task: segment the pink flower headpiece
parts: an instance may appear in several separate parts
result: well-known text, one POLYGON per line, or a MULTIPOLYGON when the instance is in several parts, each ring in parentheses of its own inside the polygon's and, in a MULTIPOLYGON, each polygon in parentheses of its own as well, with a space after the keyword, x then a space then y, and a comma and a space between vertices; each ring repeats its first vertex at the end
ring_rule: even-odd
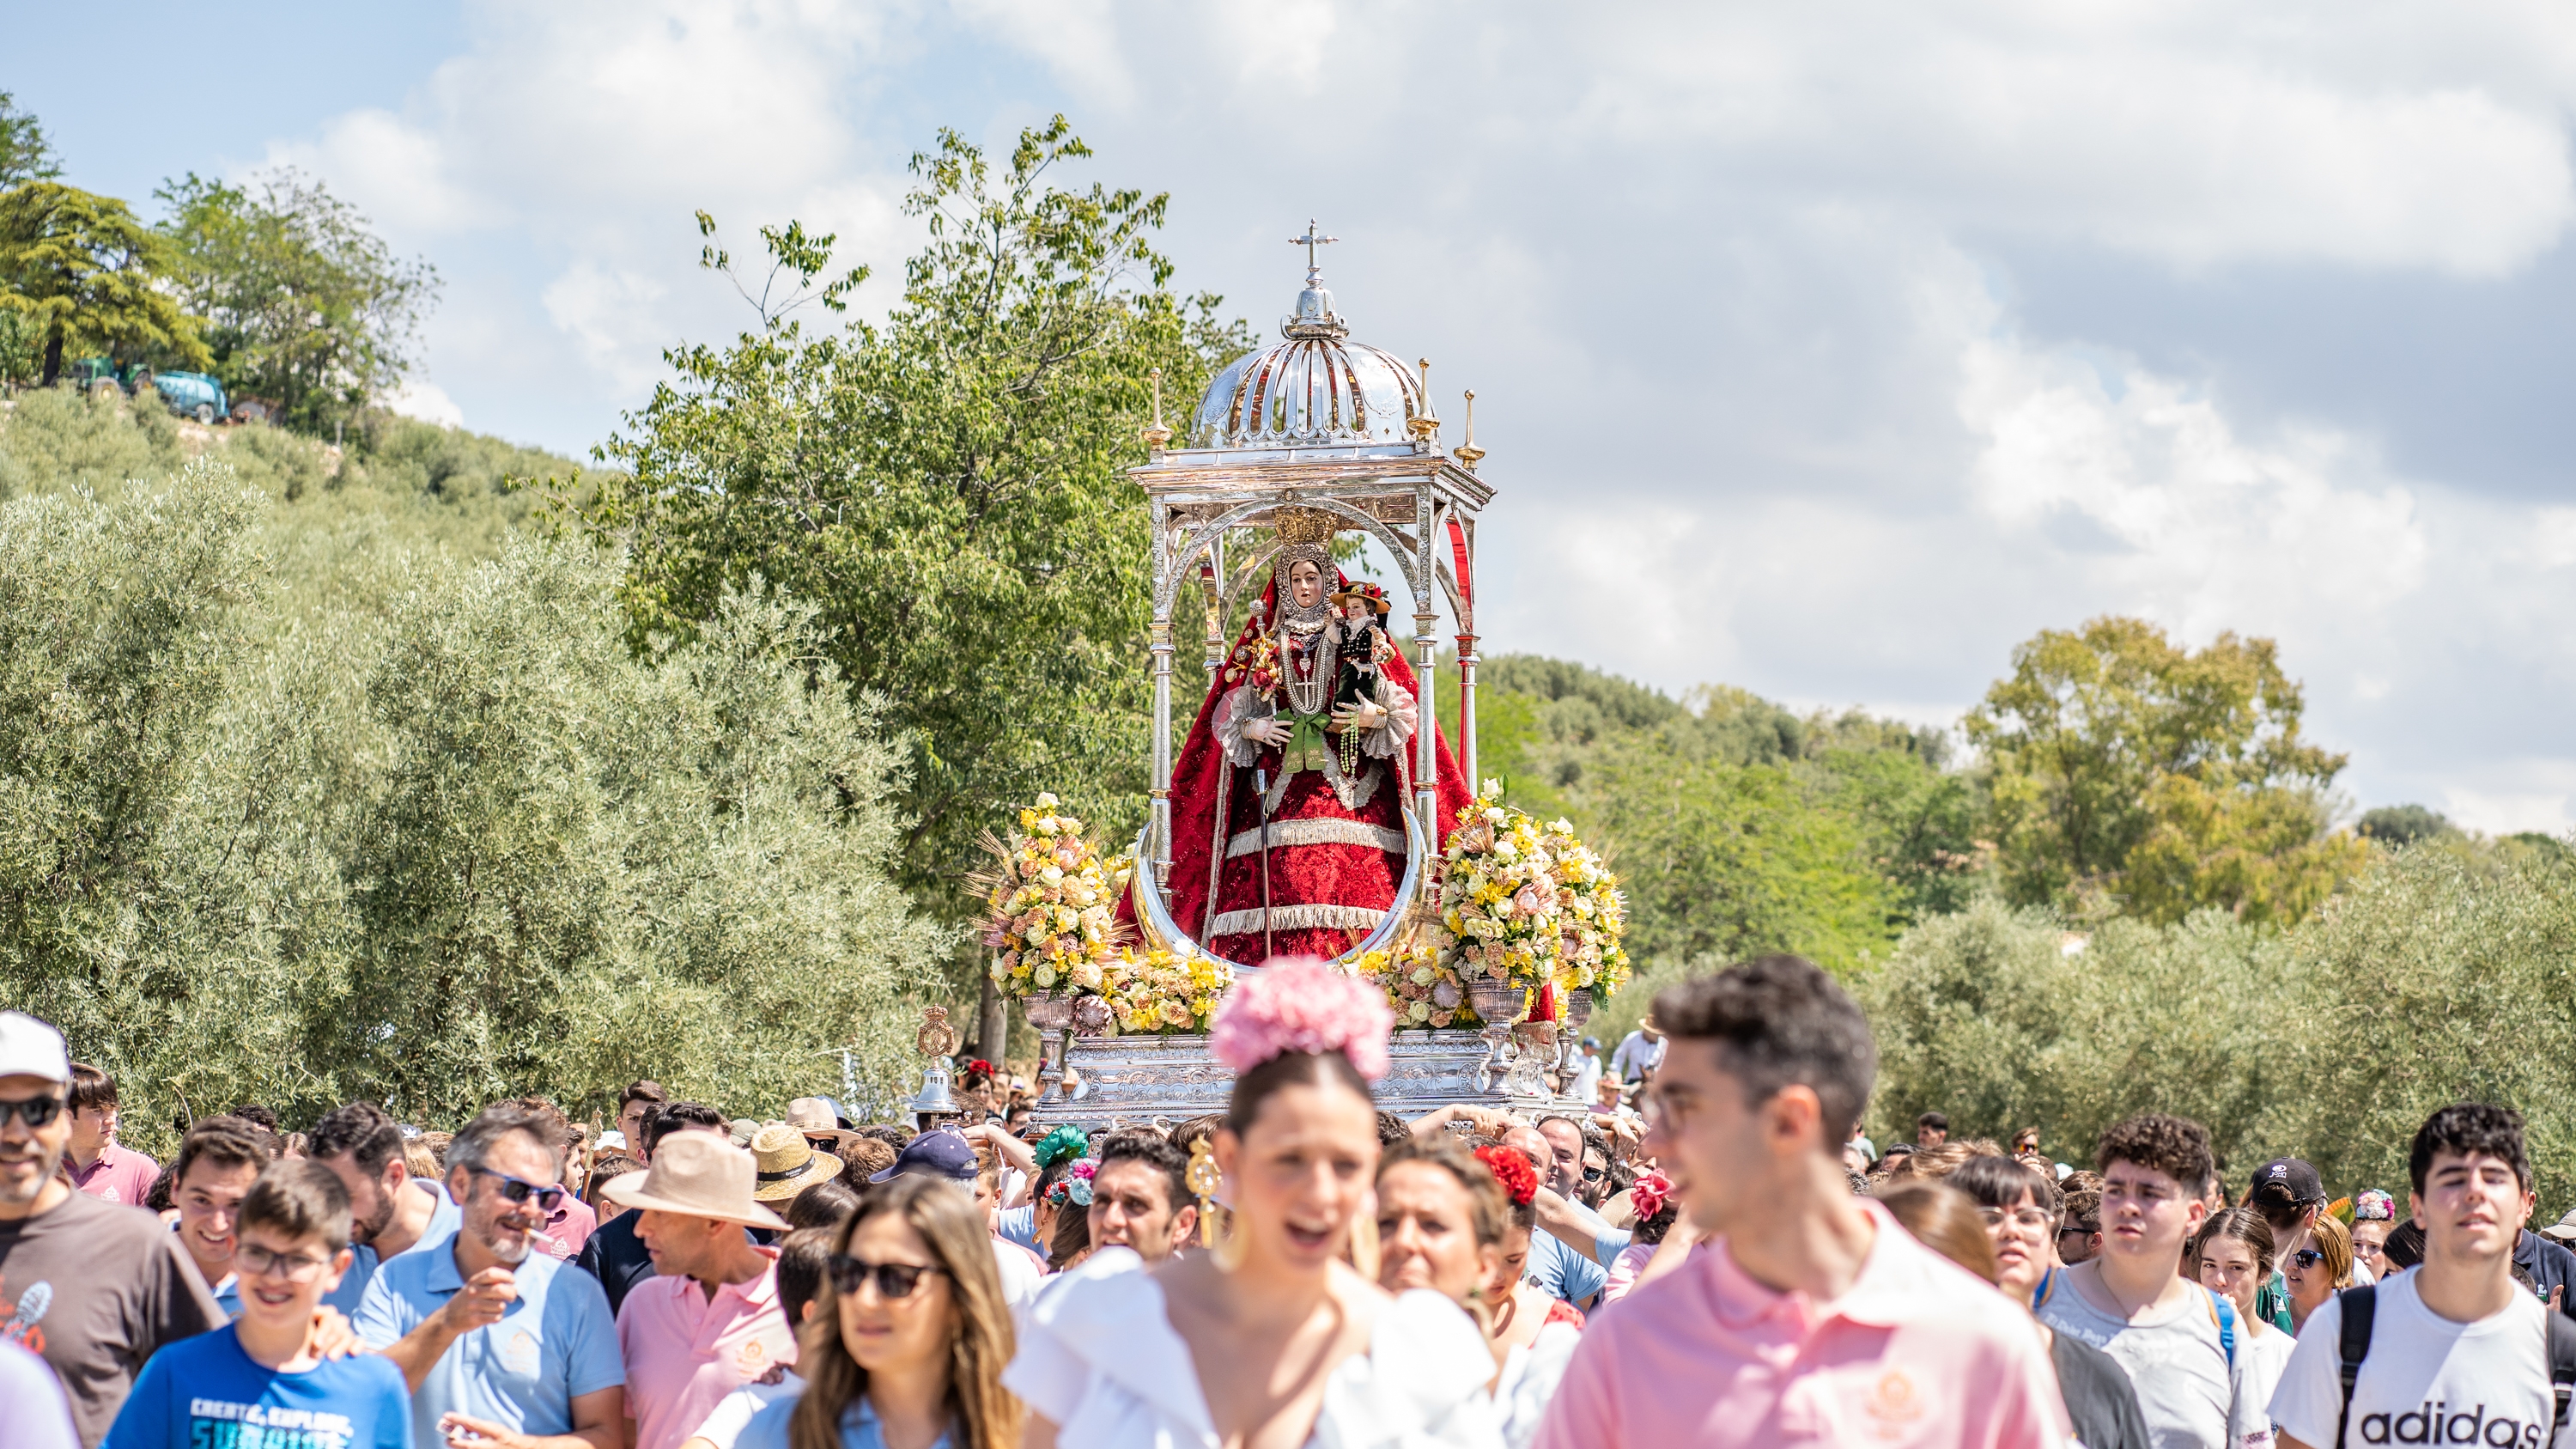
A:
POLYGON ((1211 1025, 1208 1049, 1217 1060, 1240 1075, 1285 1052, 1340 1052, 1364 1078, 1375 1081, 1390 1070, 1386 1043, 1394 1020, 1381 990, 1309 957, 1281 957, 1268 962, 1259 975, 1239 981, 1226 996, 1211 1025))

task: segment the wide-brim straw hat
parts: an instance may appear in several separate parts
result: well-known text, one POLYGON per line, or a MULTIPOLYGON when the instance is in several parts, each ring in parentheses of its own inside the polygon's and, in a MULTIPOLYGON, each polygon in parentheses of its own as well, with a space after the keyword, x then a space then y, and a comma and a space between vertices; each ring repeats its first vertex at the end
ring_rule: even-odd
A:
POLYGON ((790 1226, 756 1199, 758 1168, 752 1154, 709 1132, 678 1132, 667 1135, 657 1147, 647 1171, 624 1174, 601 1186, 601 1196, 620 1208, 634 1208, 735 1222, 762 1228, 785 1229, 790 1226))
POLYGON ((829 1137, 836 1144, 846 1144, 861 1139, 862 1133, 838 1126, 839 1119, 828 1099, 817 1097, 803 1097, 788 1103, 785 1119, 788 1124, 799 1129, 808 1140, 829 1137))
POLYGON ((807 1141, 806 1130, 787 1123, 764 1126, 753 1138, 751 1149, 756 1168, 755 1200, 763 1202, 787 1201, 811 1185, 837 1177, 845 1166, 839 1157, 815 1150, 807 1141))

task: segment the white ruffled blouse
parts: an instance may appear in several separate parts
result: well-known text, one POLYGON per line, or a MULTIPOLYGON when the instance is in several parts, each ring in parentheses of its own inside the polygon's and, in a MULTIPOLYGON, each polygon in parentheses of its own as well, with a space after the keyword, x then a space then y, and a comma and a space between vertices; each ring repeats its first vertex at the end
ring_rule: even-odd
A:
MULTIPOLYGON (((1032 1410, 1058 1425, 1063 1449, 1216 1449, 1219 1444, 1190 1349, 1169 1323, 1162 1287, 1129 1251, 1102 1252, 1047 1286, 1021 1327, 1018 1352, 1002 1379, 1032 1410)), ((1498 1449, 1502 1442, 1488 1385, 1495 1363, 1473 1321, 1450 1300, 1430 1290, 1412 1290, 1385 1306, 1370 1329, 1369 1349, 1343 1360, 1328 1380, 1308 1449, 1498 1449)))

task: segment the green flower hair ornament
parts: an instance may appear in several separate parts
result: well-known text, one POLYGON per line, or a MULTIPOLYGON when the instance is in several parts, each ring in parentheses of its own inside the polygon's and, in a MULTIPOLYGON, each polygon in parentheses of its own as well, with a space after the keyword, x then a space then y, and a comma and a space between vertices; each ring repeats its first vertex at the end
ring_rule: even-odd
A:
POLYGON ((1087 1149, 1088 1135, 1078 1127, 1067 1125, 1053 1129, 1034 1148, 1035 1159, 1041 1172, 1050 1168, 1060 1161, 1082 1155, 1087 1149))

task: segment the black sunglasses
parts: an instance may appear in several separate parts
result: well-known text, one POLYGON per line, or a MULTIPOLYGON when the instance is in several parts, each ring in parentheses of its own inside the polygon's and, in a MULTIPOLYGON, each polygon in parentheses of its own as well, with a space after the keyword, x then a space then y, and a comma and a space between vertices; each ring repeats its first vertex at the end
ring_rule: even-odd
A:
POLYGON ((64 1109, 64 1098, 49 1096, 41 1096, 19 1100, 0 1100, 0 1128, 4 1128, 13 1116, 23 1120, 30 1130, 42 1129, 52 1124, 64 1109))
POLYGON ((925 1274, 946 1272, 941 1266, 892 1263, 872 1264, 851 1256, 835 1255, 828 1260, 828 1271, 837 1293, 856 1293, 861 1285, 873 1278, 880 1296, 889 1301, 909 1298, 925 1274))
POLYGON ((504 1199, 514 1204, 524 1204, 532 1201, 540 1211, 550 1213, 557 1209, 568 1190, 560 1186, 540 1186, 478 1165, 469 1170, 474 1174, 494 1178, 499 1184, 498 1191, 504 1199))

